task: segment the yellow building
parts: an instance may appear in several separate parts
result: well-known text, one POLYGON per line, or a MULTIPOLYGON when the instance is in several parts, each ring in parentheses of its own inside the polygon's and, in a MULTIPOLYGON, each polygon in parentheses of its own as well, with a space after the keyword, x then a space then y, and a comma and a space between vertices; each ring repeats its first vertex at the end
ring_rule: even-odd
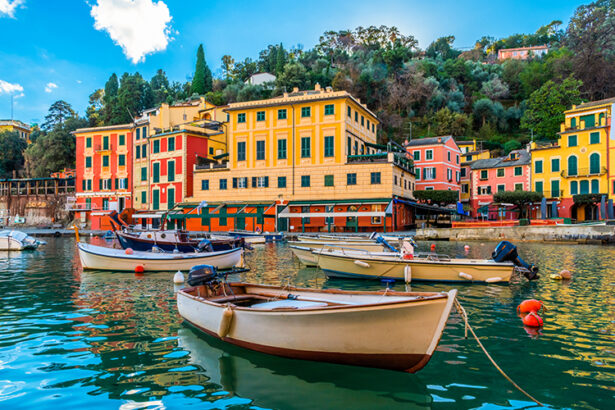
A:
POLYGON ((28 125, 20 121, 16 120, 0 120, 0 132, 7 131, 17 131, 20 137, 30 143, 30 139, 31 129, 28 125))
POLYGON ((598 204, 576 206, 572 197, 578 194, 602 194, 612 197, 612 183, 609 183, 608 165, 609 152, 610 126, 613 99, 584 103, 564 112, 566 121, 561 125, 558 141, 544 145, 532 143, 532 186, 535 191, 542 192, 549 201, 555 201, 557 206, 557 216, 549 206, 549 216, 569 217, 576 221, 600 219, 598 204))
MULTIPOLYGON (((365 105, 345 91, 335 92, 329 88, 323 90, 318 84, 313 91, 293 91, 271 99, 230 104, 225 110, 229 115, 228 133, 228 158, 220 162, 195 166, 193 203, 206 201, 214 207, 206 218, 208 223, 212 223, 211 219, 220 219, 223 228, 231 214, 225 210, 237 203, 252 204, 254 223, 264 227, 273 227, 262 220, 267 212, 277 219, 277 229, 330 230, 372 230, 386 226, 399 228, 412 223, 410 211, 393 215, 400 202, 392 203, 393 198, 411 200, 414 184, 413 168, 402 147, 376 145, 378 119, 365 105), (214 218, 215 214, 226 216, 214 218)), ((250 215, 238 205, 234 212, 236 229, 249 229, 250 215)))

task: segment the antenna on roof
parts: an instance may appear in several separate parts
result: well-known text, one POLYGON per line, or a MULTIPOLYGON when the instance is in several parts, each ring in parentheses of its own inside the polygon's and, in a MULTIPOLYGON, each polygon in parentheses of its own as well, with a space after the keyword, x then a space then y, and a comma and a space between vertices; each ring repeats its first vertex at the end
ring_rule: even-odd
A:
POLYGON ((132 115, 129 109, 128 108, 127 106, 126 109, 128 113, 132 120, 133 124, 137 123, 136 122, 135 118, 132 115))

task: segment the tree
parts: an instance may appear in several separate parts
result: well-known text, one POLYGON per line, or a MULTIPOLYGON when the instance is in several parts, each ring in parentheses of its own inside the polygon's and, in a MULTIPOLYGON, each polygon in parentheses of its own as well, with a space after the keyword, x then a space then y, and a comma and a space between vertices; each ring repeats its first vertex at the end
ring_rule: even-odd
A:
POLYGON ((300 89, 307 89, 307 70, 301 63, 297 62, 291 62, 286 65, 282 74, 277 77, 276 82, 277 87, 281 89, 285 89, 290 92, 294 87, 298 87, 300 89))
POLYGON ((447 107, 437 111, 432 120, 436 134, 439 135, 463 136, 467 134, 470 126, 470 119, 466 114, 453 112, 447 107))
POLYGON ((88 125, 91 127, 95 127, 104 125, 103 111, 104 105, 103 99, 104 97, 104 89, 96 89, 89 97, 89 104, 86 110, 86 116, 88 120, 88 125))
POLYGON ((571 77, 567 77, 560 85, 550 80, 539 89, 530 95, 526 109, 521 120, 521 127, 528 130, 533 130, 537 136, 547 139, 555 139, 560 129, 560 125, 564 120, 564 111, 581 102, 580 93, 581 82, 571 77))
POLYGON ((425 52, 425 56, 432 58, 440 57, 444 60, 456 58, 462 53, 457 50, 453 49, 452 45, 455 40, 455 36, 451 35, 451 36, 440 37, 429 45, 425 52))
POLYGON ((459 199, 459 191, 447 190, 415 190, 414 193, 415 198, 420 201, 427 201, 438 204, 443 205, 452 204, 456 203, 459 199))
POLYGON ((103 119, 103 123, 106 125, 118 124, 119 122, 115 119, 118 114, 117 100, 117 96, 119 88, 119 84, 117 76, 114 72, 105 84, 104 90, 103 101, 104 108, 102 114, 103 119))
POLYGON ((197 58, 194 76, 193 77, 191 87, 191 94, 203 95, 208 92, 212 90, 212 82, 213 82, 211 70, 209 68, 205 60, 203 45, 200 44, 197 51, 197 58))
POLYGON ((70 104, 62 100, 58 100, 51 105, 43 123, 41 128, 46 131, 49 131, 64 123, 67 119, 76 117, 77 116, 76 112, 72 108, 70 104))
POLYGON ((151 108, 160 104, 167 101, 170 96, 175 97, 172 93, 170 88, 170 84, 165 72, 161 69, 158 69, 156 74, 152 78, 149 83, 150 88, 152 93, 152 101, 151 105, 144 106, 144 108, 151 108))
POLYGON ((232 75, 234 67, 235 62, 233 58, 229 55, 224 55, 221 60, 222 62, 222 67, 224 75, 226 80, 228 80, 232 79, 232 75))
POLYGON ((520 219, 526 217, 527 213, 527 209, 530 204, 539 202, 543 199, 543 194, 538 192, 528 191, 522 191, 501 191, 494 194, 494 202, 501 203, 509 203, 517 206, 520 211, 520 219))
POLYGON ((499 77, 496 76, 488 81, 483 83, 481 90, 481 92, 489 98, 493 100, 505 98, 509 95, 509 90, 507 85, 503 83, 499 77))
POLYGON ((5 178, 13 178, 13 172, 19 171, 23 167, 24 161, 23 151, 26 149, 27 144, 25 140, 19 136, 19 133, 15 131, 5 131, 0 133, 0 175, 5 178))

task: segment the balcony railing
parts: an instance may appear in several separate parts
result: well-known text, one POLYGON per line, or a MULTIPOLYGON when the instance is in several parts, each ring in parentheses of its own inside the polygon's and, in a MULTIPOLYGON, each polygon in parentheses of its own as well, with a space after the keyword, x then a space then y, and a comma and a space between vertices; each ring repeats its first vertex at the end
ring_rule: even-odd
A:
POLYGON ((224 161, 226 162, 218 163, 207 163, 199 165, 195 165, 195 170, 205 170, 224 169, 228 169, 228 162, 224 161))
POLYGON ((554 198, 560 198, 564 196, 564 191, 560 189, 561 190, 553 191, 543 191, 541 192, 545 198, 549 199, 554 198))
POLYGON ((565 178, 584 177, 596 176, 600 176, 605 175, 607 171, 607 167, 601 167, 597 170, 589 168, 581 168, 576 171, 578 172, 570 172, 570 170, 563 170, 560 175, 565 178))
POLYGON ((102 144, 97 144, 95 147, 95 151, 98 152, 112 151, 113 149, 113 144, 109 144, 106 148, 101 145, 102 144))

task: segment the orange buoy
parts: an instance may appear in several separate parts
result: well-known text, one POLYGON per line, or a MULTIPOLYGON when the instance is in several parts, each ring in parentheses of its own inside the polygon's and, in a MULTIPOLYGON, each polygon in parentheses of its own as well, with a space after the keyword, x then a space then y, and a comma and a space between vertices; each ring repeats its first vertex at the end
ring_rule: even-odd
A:
POLYGON ((524 325, 530 327, 538 328, 543 326, 543 321, 541 317, 534 312, 532 311, 527 314, 522 320, 524 325))
POLYGON ((135 267, 135 273, 139 274, 144 272, 144 267, 141 265, 139 265, 135 267))
POLYGON ((133 253, 133 249, 131 248, 127 248, 126 247, 125 252, 128 255, 132 255, 133 253))
POLYGON ((560 278, 564 280, 570 280, 572 276, 572 274, 569 270, 563 269, 559 274, 560 278))
POLYGON ((436 245, 435 244, 431 244, 431 251, 434 252, 435 252, 436 248, 436 245))
POLYGON ((525 300, 520 304, 519 304, 517 308, 517 312, 524 313, 534 312, 538 312, 541 308, 545 308, 542 302, 534 299, 528 299, 530 300, 525 300))

